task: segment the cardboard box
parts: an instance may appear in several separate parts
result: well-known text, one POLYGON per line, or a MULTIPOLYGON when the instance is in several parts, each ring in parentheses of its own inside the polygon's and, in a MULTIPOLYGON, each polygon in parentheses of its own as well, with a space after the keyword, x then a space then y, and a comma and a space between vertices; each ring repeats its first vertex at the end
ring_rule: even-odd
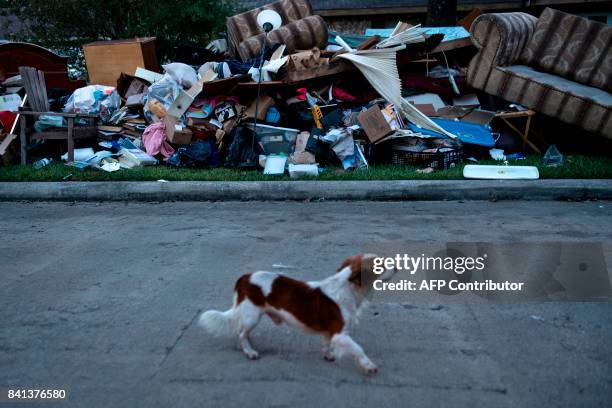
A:
MULTIPOLYGON (((266 117, 266 114, 269 108, 275 104, 273 99, 267 95, 260 95, 259 99, 257 119, 259 121, 264 121, 266 117)), ((255 119, 255 109, 256 101, 253 101, 247 108, 244 113, 246 118, 251 119, 255 119)))
POLYGON ((378 140, 381 139, 389 134, 393 131, 391 127, 383 115, 381 111, 376 105, 366 111, 359 114, 357 118, 358 121, 364 130, 369 140, 373 143, 378 140))
POLYGON ((117 86, 117 81, 122 72, 131 73, 135 72, 138 67, 143 67, 149 70, 157 71, 159 68, 156 55, 154 37, 141 38, 107 41, 99 41, 83 45, 83 49, 90 81, 90 83, 111 86, 117 86))
POLYGON ((171 143, 176 144, 190 144, 193 139, 193 132, 189 129, 185 127, 178 129, 176 127, 178 123, 178 119, 170 115, 166 115, 163 119, 165 125, 166 135, 167 140, 171 143))

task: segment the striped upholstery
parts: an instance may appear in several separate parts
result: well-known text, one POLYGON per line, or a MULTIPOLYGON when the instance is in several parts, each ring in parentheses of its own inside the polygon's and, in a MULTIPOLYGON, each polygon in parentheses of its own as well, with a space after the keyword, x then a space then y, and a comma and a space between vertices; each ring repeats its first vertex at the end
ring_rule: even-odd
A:
MULTIPOLYGON (((235 16, 228 18, 227 23, 228 40, 230 53, 233 58, 240 58, 244 60, 254 57, 256 53, 250 53, 251 46, 247 45, 241 49, 240 45, 246 40, 263 33, 263 31, 258 25, 256 20, 258 13, 265 9, 271 9, 279 13, 282 19, 283 25, 287 25, 313 15, 313 10, 308 0, 281 0, 235 16)), ((310 40, 310 45, 305 46, 305 50, 317 45, 314 40, 310 40)), ((300 42, 308 42, 301 39, 300 42)), ((325 26, 325 34, 327 30, 325 26)))
POLYGON ((479 50, 478 54, 471 60, 468 69, 468 81, 470 85, 478 89, 484 89, 488 81, 492 66, 507 66, 515 63, 532 35, 538 19, 525 13, 515 12, 512 13, 493 13, 480 15, 473 23, 470 30, 472 41, 479 50))
POLYGON ((612 92, 612 26, 547 8, 541 14, 532 37, 520 57, 520 62, 533 67, 540 71, 554 73, 580 83, 597 87, 612 92))
MULTIPOLYGON (((281 43, 286 45, 285 53, 289 54, 299 50, 306 50, 315 47, 323 49, 327 46, 328 37, 328 33, 326 24, 322 17, 315 15, 285 25, 269 33, 268 37, 269 43, 281 43)), ((259 53, 264 41, 265 34, 259 34, 259 35, 251 37, 241 43, 238 47, 238 53, 243 60, 256 56, 259 53)))
POLYGON ((578 83, 553 74, 536 71, 531 67, 520 65, 514 65, 507 67, 495 67, 492 71, 490 84, 485 91, 499 96, 507 100, 526 106, 546 115, 556 118, 564 122, 580 126, 588 131, 612 138, 612 94, 600 89, 578 83))
MULTIPOLYGON (((546 72, 540 65, 541 59, 528 64, 521 62, 529 60, 533 49, 540 48, 534 46, 539 20, 524 13, 493 13, 482 15, 475 20, 470 29, 473 43, 479 50, 470 63, 467 78, 471 86, 514 103, 518 103, 532 109, 565 122, 578 125, 591 132, 612 138, 612 96, 604 86, 593 87, 576 81, 575 73, 560 74, 554 70, 546 72)), ((591 39, 583 46, 588 50, 583 53, 588 55, 590 43, 601 43, 601 39, 591 39)), ((601 77, 590 72, 586 76, 592 79, 601 77)), ((561 50, 561 58, 567 50, 561 50)))

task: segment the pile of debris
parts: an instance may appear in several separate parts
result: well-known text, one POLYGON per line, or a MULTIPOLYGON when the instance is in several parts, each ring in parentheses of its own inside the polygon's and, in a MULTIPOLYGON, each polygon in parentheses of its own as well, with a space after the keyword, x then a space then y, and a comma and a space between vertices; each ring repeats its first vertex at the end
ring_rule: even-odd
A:
MULTIPOLYGON (((213 41, 207 48, 206 59, 194 66, 179 61, 163 65, 163 74, 156 72, 150 58, 143 57, 129 72, 119 47, 136 46, 145 51, 155 39, 126 40, 94 43, 84 47, 90 79, 98 82, 63 95, 44 92, 40 105, 57 114, 38 111, 36 86, 44 88, 44 71, 34 72, 32 82, 22 75, 9 78, 2 83, 6 94, 0 98, 0 116, 6 133, 16 135, 15 117, 20 114, 24 115, 21 138, 22 161, 38 147, 31 140, 43 141, 49 129, 68 131, 67 164, 80 170, 90 167, 109 172, 149 165, 165 165, 180 168, 202 168, 220 166, 245 169, 263 169, 264 174, 279 175, 288 171, 292 177, 316 176, 327 167, 341 167, 345 170, 359 170, 374 164, 388 163, 421 167, 427 172, 451 168, 465 157, 488 157, 497 140, 490 123, 498 113, 480 109, 480 102, 466 84, 464 67, 474 53, 467 30, 463 26, 427 28, 399 22, 395 28, 387 30, 370 30, 360 37, 330 32, 321 18, 313 15, 308 1, 283 0, 230 18, 228 22, 228 37, 213 41), (290 17, 274 12, 289 2, 299 5, 296 10, 306 10, 300 15, 290 17), (34 116, 33 136, 29 139, 26 118, 34 116), (94 125, 96 138, 85 137, 84 128, 94 125), (74 140, 87 146, 72 151, 74 140)), ((3 155, 14 136, 5 138, 0 147, 3 155)), ((527 111, 518 107, 514 113, 527 111)))

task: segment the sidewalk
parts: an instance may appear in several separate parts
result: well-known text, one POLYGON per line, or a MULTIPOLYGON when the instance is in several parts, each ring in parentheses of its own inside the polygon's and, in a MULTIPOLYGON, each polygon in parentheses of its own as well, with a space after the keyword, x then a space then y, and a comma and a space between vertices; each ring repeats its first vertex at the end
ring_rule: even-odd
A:
POLYGON ((321 200, 354 201, 420 200, 427 201, 458 200, 587 200, 591 199, 612 200, 612 180, 537 180, 533 181, 441 180, 403 180, 399 181, 289 181, 207 182, 193 181, 161 182, 0 182, 0 201, 17 201, 22 200, 45 201, 248 201, 321 200))

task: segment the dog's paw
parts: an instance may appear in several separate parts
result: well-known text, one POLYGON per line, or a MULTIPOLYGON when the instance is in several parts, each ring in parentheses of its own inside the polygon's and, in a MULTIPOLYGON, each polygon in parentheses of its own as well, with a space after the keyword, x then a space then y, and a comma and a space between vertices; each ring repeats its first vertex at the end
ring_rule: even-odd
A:
POLYGON ((370 375, 378 373, 378 368, 375 366, 366 369, 366 374, 370 375))
POLYGON ((254 351, 245 352, 245 356, 246 355, 248 359, 252 360, 256 360, 259 358, 259 354, 258 352, 253 350, 254 351))
POLYGON ((378 368, 377 367, 374 363, 370 362, 362 366, 363 370, 364 368, 365 373, 369 375, 374 374, 375 374, 378 372, 378 368))
POLYGON ((330 362, 334 362, 336 359, 334 355, 330 353, 326 353, 325 355, 324 353, 324 360, 330 362))

